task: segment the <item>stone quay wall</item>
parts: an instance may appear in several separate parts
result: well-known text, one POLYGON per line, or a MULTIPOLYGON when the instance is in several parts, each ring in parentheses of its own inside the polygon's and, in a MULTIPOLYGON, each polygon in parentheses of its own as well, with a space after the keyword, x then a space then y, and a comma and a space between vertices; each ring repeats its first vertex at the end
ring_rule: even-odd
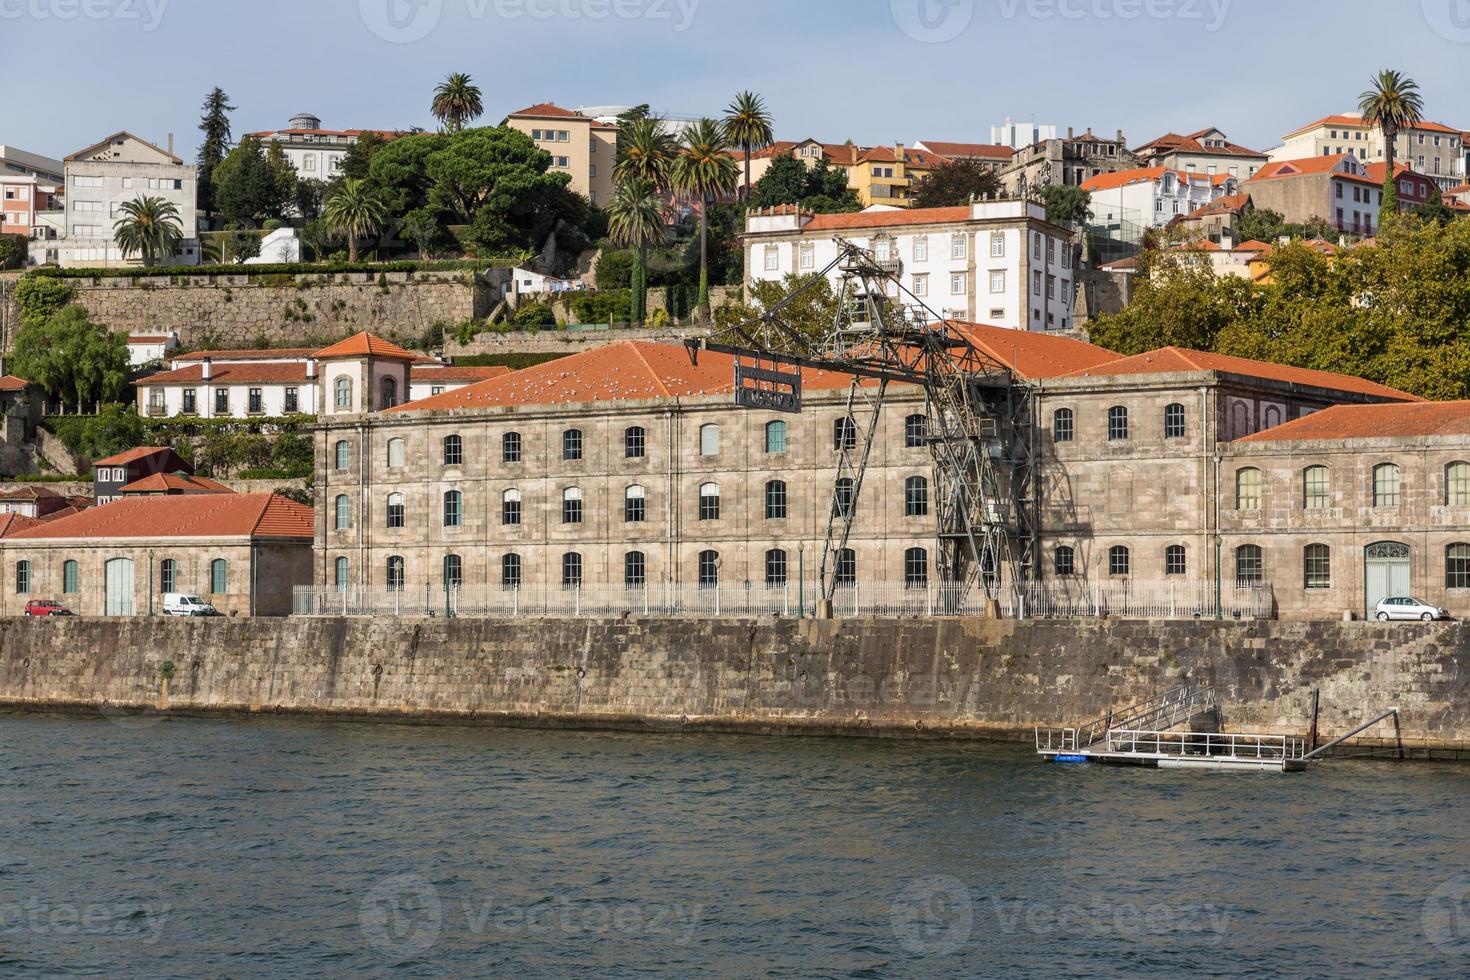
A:
MULTIPOLYGON (((1470 753, 1470 628, 1459 624, 1094 622, 962 620, 620 620, 116 619, 29 620, 0 619, 0 702, 16 708, 118 711, 135 708, 184 712, 276 713, 552 727, 908 737, 1030 739, 1033 726, 1076 725, 1183 683, 1216 686, 1223 703, 1224 729, 1305 733, 1314 689, 1320 690, 1320 737, 1329 738, 1392 706, 1401 709, 1403 746, 1414 757, 1458 758, 1470 753)), ((1368 734, 1370 744, 1394 744, 1388 723, 1368 734)))

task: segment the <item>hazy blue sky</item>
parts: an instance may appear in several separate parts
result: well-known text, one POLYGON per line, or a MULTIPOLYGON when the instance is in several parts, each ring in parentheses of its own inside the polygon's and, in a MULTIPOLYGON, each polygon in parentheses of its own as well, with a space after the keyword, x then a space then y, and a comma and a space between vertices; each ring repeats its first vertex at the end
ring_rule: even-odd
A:
POLYGON ((198 105, 211 86, 221 85, 236 103, 235 134, 282 125, 296 111, 312 111, 330 128, 433 126, 427 111, 430 88, 451 70, 470 71, 484 91, 488 123, 530 103, 552 101, 565 105, 647 102, 668 113, 717 114, 739 88, 762 92, 775 115, 779 137, 872 143, 934 139, 987 141, 990 125, 1008 116, 1109 133, 1121 127, 1134 146, 1165 131, 1219 125, 1236 141, 1264 149, 1300 123, 1352 106, 1372 70, 1390 65, 1408 71, 1423 87, 1429 116, 1470 129, 1470 0, 520 0, 0 0, 0 81, 10 96, 0 117, 0 142, 60 157, 120 128, 161 141, 172 130, 185 157, 197 146, 198 105))

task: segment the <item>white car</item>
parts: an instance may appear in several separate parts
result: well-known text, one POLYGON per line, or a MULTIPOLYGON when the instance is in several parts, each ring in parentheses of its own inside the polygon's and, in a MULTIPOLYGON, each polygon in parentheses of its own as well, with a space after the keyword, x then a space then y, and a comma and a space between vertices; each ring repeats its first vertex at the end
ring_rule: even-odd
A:
POLYGON ((1376 617, 1379 621, 1400 620, 1420 620, 1426 622, 1449 618, 1448 610, 1424 602, 1416 598, 1408 597, 1389 597, 1378 602, 1376 608, 1376 617))
POLYGON ((212 605, 198 596, 191 594, 169 593, 164 596, 163 608, 165 615, 178 616, 210 617, 220 615, 212 605))

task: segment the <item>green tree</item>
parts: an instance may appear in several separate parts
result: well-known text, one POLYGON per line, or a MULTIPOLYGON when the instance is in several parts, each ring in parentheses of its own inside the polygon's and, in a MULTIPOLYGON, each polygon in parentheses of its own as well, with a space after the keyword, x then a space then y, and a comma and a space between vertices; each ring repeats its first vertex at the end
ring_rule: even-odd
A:
POLYGON ((590 208, 585 199, 568 190, 569 174, 550 171, 551 157, 525 134, 505 127, 471 129, 446 138, 441 146, 425 158, 425 171, 430 181, 429 204, 441 211, 449 222, 469 225, 465 239, 485 253, 520 247, 540 248, 544 241, 557 230, 579 227, 588 220, 590 208))
POLYGON ((368 179, 373 156, 389 142, 377 131, 363 131, 343 156, 338 173, 345 179, 368 179))
POLYGON ((25 236, 17 234, 2 234, 0 238, 0 270, 16 269, 22 267, 26 263, 28 252, 28 241, 25 236))
POLYGON ((1428 200, 1414 207, 1413 211, 1421 219, 1443 225, 1455 220, 1458 216, 1456 212, 1444 203, 1441 191, 1437 185, 1431 188, 1431 193, 1428 200))
POLYGON ((173 257, 184 237, 177 205, 159 197, 144 196, 122 203, 118 208, 123 217, 114 227, 114 240, 125 256, 140 255, 146 268, 173 257))
POLYGON ((714 323, 722 329, 752 320, 784 303, 780 313, 782 321, 809 340, 817 341, 833 328, 840 305, 840 298, 827 278, 818 274, 803 276, 788 274, 779 282, 761 281, 750 284, 750 305, 730 304, 714 312, 714 323), (807 284, 810 279, 812 287, 792 298, 799 288, 807 284))
POLYGON ((642 323, 646 316, 647 267, 646 256, 648 247, 662 240, 665 230, 665 222, 656 189, 652 182, 642 178, 630 178, 619 183, 608 207, 610 233, 615 243, 634 249, 635 259, 631 279, 632 301, 632 318, 635 323, 642 323))
POLYGON ((679 155, 674 162, 671 172, 673 188, 681 194, 699 200, 700 273, 697 305, 701 322, 709 321, 708 214, 711 201, 734 191, 738 180, 738 168, 731 156, 723 128, 713 120, 704 118, 691 125, 684 133, 679 155))
POLYGON ((286 156, 283 148, 279 142, 272 141, 266 151, 266 162, 274 177, 275 191, 272 201, 276 210, 264 216, 264 220, 282 219, 296 199, 299 183, 297 172, 286 156))
POLYGON ((1399 133, 1416 125, 1422 120, 1423 102, 1416 82, 1396 70, 1384 69, 1372 77, 1369 88, 1359 96, 1359 109, 1366 124, 1379 127, 1384 139, 1386 165, 1384 187, 1380 213, 1391 213, 1398 207, 1395 181, 1396 139, 1399 133))
POLYGON ((484 114, 480 88, 473 84, 471 76, 465 73, 452 73, 435 88, 430 110, 448 133, 457 133, 464 129, 466 123, 484 114))
POLYGON ((220 87, 214 87, 201 107, 203 113, 199 128, 204 135, 198 151, 197 208, 203 215, 214 212, 214 170, 223 160, 230 149, 232 141, 231 125, 229 115, 236 107, 230 104, 226 94, 220 87))
POLYGON ((215 200, 216 209, 227 222, 246 227, 256 227, 267 218, 281 218, 292 199, 291 189, 278 165, 272 165, 258 139, 246 135, 214 170, 215 200))
POLYGON ((753 92, 746 90, 739 93, 728 107, 723 121, 727 139, 742 150, 744 170, 744 198, 749 199, 751 191, 751 153, 770 145, 774 140, 772 120, 763 100, 753 92))
POLYGON ((296 183, 293 205, 296 212, 304 223, 308 223, 320 217, 322 207, 328 187, 327 183, 321 180, 312 178, 299 178, 296 183))
POLYGON ((410 212, 404 217, 399 226, 398 233, 401 237, 415 246, 421 258, 430 258, 434 253, 449 248, 453 240, 445 230, 439 216, 430 208, 421 208, 410 212))
POLYGON ((812 169, 788 154, 775 158, 752 189, 748 202, 755 207, 769 207, 784 204, 796 204, 813 213, 836 213, 858 211, 861 206, 854 191, 848 186, 848 177, 843 169, 831 167, 823 158, 812 169))
POLYGON ((15 335, 12 362, 15 373, 39 385, 52 397, 79 410, 98 403, 118 400, 123 393, 128 378, 129 358, 126 333, 112 333, 90 320, 85 309, 77 305, 67 305, 40 322, 33 319, 24 322, 15 335))
POLYGON ((921 182, 913 200, 913 206, 923 208, 968 205, 972 200, 996 194, 1000 185, 993 171, 978 160, 966 158, 945 159, 931 170, 927 178, 921 182))
POLYGON ((615 161, 622 161, 625 149, 624 135, 628 124, 634 121, 646 118, 651 115, 650 107, 647 103, 629 108, 617 116, 618 129, 615 144, 615 161))
POLYGON ((323 214, 328 230, 348 240, 349 261, 357 262, 359 258, 359 242, 364 239, 375 239, 381 231, 386 220, 386 210, 382 202, 362 180, 346 180, 339 185, 327 200, 323 214))
POLYGON ((619 154, 614 170, 614 178, 619 182, 637 178, 648 181, 660 190, 669 189, 672 169, 679 152, 678 144, 667 131, 663 121, 657 118, 641 115, 621 123, 618 133, 619 154))
POLYGON ((1048 220, 1056 223, 1083 224, 1090 218, 1090 193, 1072 185, 1049 184, 1041 190, 1041 198, 1046 210, 1048 220))
POLYGON ((22 278, 16 286, 15 299, 20 315, 20 327, 37 326, 43 324, 75 299, 75 289, 64 280, 50 275, 28 274, 22 278))

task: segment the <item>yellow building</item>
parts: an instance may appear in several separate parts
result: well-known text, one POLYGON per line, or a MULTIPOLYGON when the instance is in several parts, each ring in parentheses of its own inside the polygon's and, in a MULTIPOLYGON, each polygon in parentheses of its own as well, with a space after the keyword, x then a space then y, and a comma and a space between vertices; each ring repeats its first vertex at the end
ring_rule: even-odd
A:
POLYGON ((570 189, 588 197, 594 205, 604 208, 613 195, 613 171, 616 160, 616 142, 617 126, 544 102, 510 114, 501 124, 527 134, 541 148, 552 155, 552 171, 570 173, 570 189))
POLYGON ((900 142, 891 147, 874 147, 863 151, 853 147, 855 160, 847 166, 849 174, 849 186, 854 189, 862 205, 866 207, 876 204, 909 207, 919 187, 943 158, 923 150, 907 148, 900 142))

